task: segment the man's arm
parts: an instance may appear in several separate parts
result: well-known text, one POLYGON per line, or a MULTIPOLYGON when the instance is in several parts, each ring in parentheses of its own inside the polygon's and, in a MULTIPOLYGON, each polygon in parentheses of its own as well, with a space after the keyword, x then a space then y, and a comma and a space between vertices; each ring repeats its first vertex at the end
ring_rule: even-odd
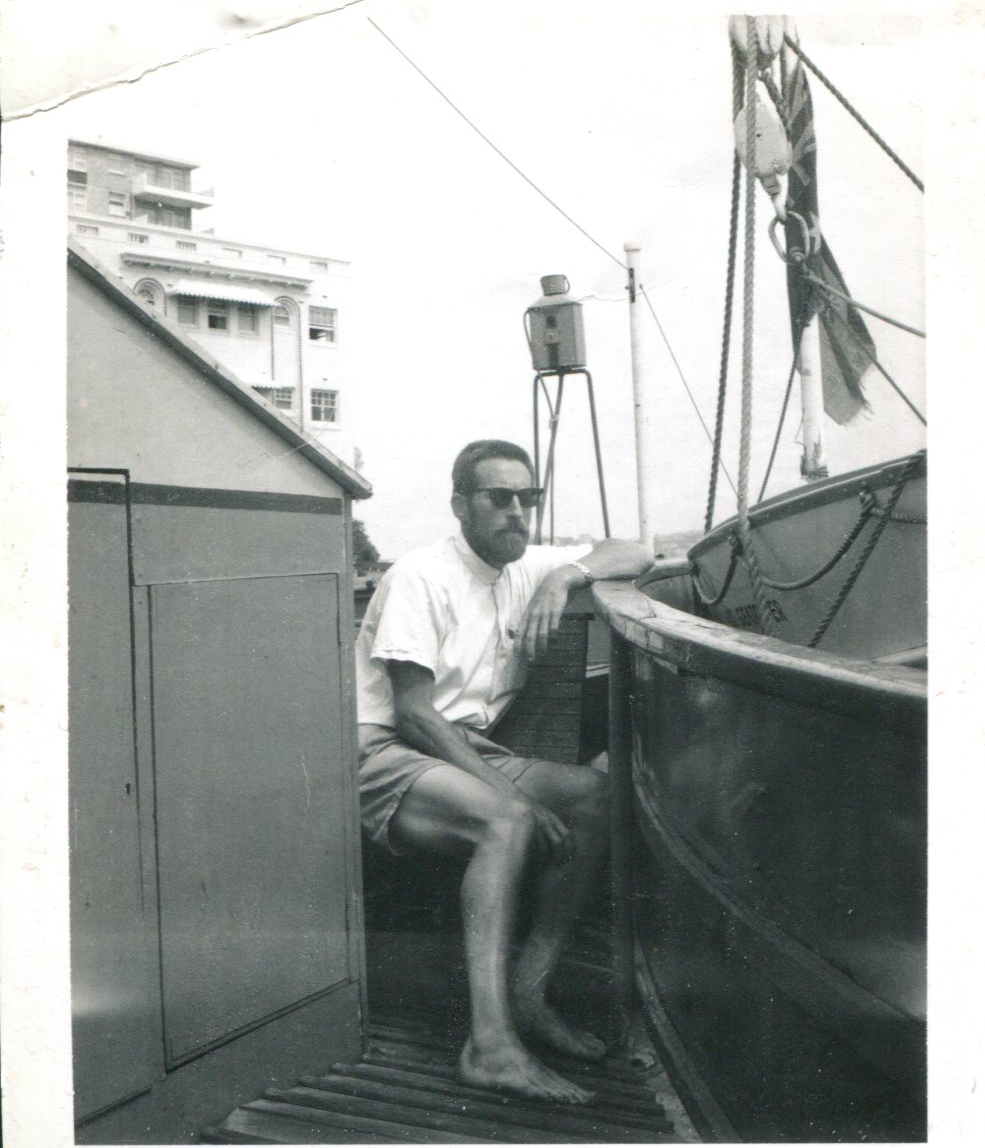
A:
POLYGON ((489 785, 502 795, 529 805, 534 813, 542 843, 551 850, 563 855, 569 854, 571 845, 569 830, 555 814, 526 795, 507 778, 484 760, 468 743, 459 730, 438 713, 433 704, 434 676, 430 670, 414 662, 389 660, 385 663, 393 690, 396 730, 401 739, 427 755, 450 763, 489 785))
MULTIPOLYGON (((582 572, 572 565, 563 565, 546 575, 537 589, 527 609, 520 639, 524 653, 531 660, 545 651, 550 640, 557 632, 571 590, 586 586, 588 581, 582 572)), ((635 578, 653 565, 653 555, 641 544, 633 541, 617 539, 606 539, 595 545, 591 551, 578 560, 589 571, 593 580, 635 578)))

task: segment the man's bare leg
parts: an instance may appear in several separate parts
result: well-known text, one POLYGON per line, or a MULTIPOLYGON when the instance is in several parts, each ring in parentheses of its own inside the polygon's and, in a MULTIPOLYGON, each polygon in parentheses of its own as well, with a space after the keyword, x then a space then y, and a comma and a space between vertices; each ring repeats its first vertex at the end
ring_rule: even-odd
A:
POLYGON ((545 994, 572 923, 596 887, 609 836, 607 776, 592 769, 537 761, 518 779, 517 786, 557 814, 571 830, 575 846, 570 861, 547 859, 541 864, 531 928, 516 965, 513 981, 513 1001, 517 1026, 522 1036, 533 1036, 563 1054, 591 1061, 599 1059, 606 1053, 605 1043, 593 1034, 569 1026, 546 1001, 545 994))
POLYGON ((461 888, 466 959, 471 1001, 471 1033, 459 1060, 460 1075, 468 1083, 505 1090, 525 1097, 569 1103, 585 1103, 592 1095, 545 1066, 523 1046, 512 1019, 507 981, 507 961, 516 913, 516 892, 536 835, 528 805, 504 798, 489 786, 452 765, 437 765, 420 776, 406 793, 390 823, 391 838, 397 846, 452 853, 472 852, 461 888))

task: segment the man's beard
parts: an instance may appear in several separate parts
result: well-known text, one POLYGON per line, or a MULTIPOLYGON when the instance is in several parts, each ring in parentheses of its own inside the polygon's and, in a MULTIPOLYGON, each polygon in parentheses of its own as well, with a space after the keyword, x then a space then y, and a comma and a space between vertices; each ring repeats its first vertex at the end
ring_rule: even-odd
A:
POLYGON ((466 538, 472 548, 479 556, 492 565, 499 565, 518 560, 525 552, 529 537, 529 530, 522 526, 504 528, 483 539, 475 539, 466 534, 466 538))

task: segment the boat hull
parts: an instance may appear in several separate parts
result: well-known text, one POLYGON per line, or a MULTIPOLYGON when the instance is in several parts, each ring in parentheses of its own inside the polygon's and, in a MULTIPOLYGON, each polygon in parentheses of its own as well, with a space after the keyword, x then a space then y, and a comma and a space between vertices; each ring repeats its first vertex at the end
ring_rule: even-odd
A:
POLYGON ((704 620, 680 608, 692 600, 687 565, 666 564, 663 577, 643 592, 626 584, 601 586, 596 598, 613 632, 612 779, 633 822, 633 849, 615 883, 631 882, 630 904, 636 980, 656 1035, 698 1126, 715 1138, 769 1141, 920 1140, 925 1138, 926 675, 919 670, 818 653, 704 620))

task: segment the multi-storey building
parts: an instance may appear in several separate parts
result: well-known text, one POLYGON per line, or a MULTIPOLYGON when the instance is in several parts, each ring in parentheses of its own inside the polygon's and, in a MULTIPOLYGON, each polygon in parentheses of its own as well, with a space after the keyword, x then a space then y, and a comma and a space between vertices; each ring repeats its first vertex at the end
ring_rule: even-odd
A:
POLYGON ((213 205, 213 191, 191 190, 191 175, 196 163, 70 140, 67 185, 70 233, 112 272, 242 380, 252 386, 342 458, 352 463, 354 448, 348 404, 346 355, 340 318, 344 313, 350 265, 342 260, 222 238, 192 227, 195 212, 213 205))

